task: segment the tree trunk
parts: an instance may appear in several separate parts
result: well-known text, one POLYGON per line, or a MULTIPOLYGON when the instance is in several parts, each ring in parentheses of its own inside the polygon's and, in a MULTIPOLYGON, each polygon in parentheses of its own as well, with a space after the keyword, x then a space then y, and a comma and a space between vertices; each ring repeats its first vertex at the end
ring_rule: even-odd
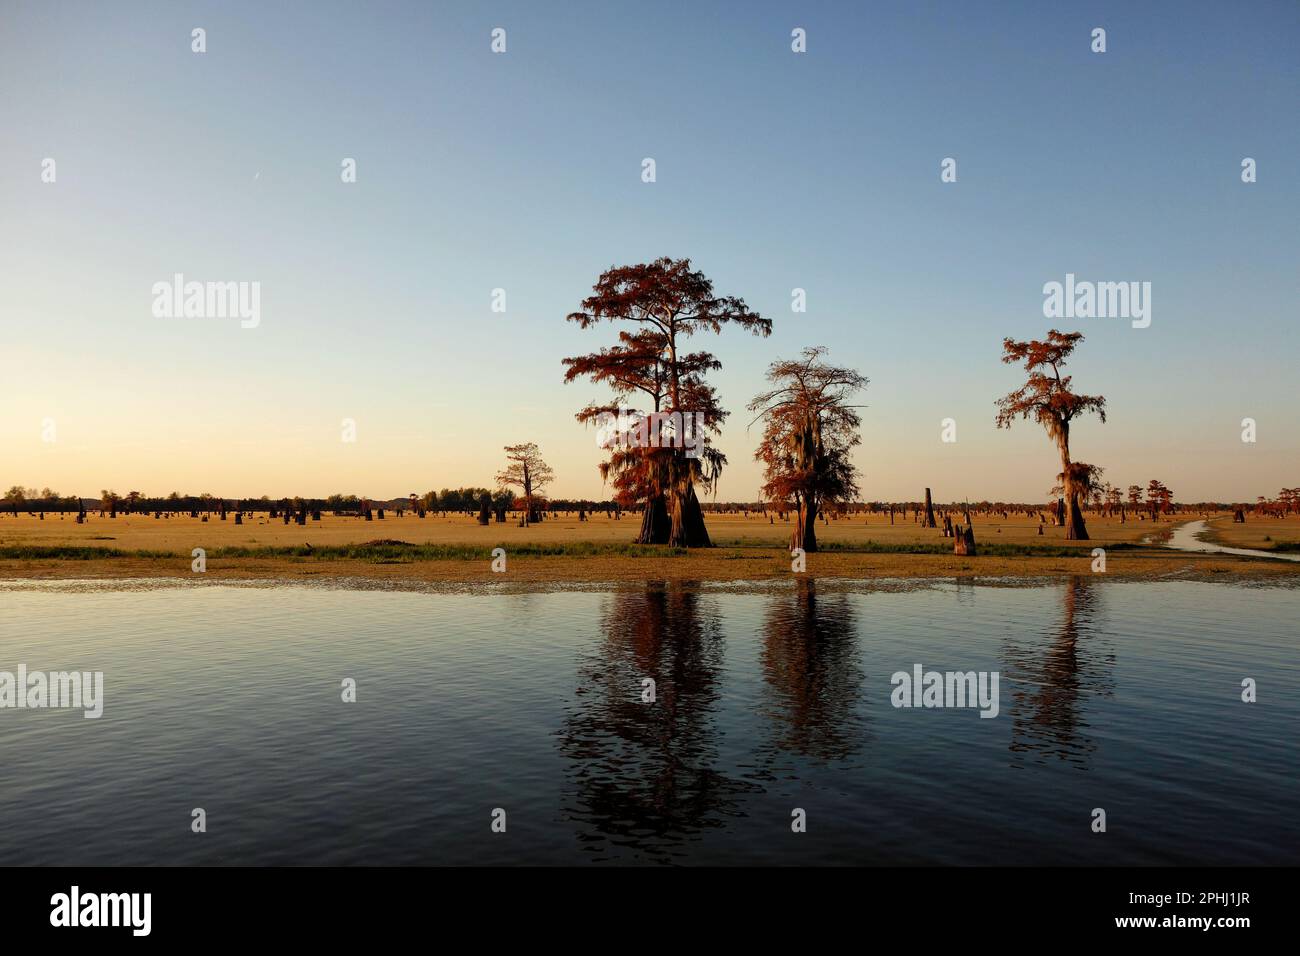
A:
POLYGON ((922 527, 933 528, 937 527, 931 497, 931 489, 927 487, 925 490, 925 517, 922 523, 922 527))
POLYGON ((1065 487, 1066 492, 1065 503, 1065 516, 1066 540, 1089 540, 1082 512, 1079 506, 1077 490, 1072 480, 1066 478, 1065 487))
POLYGON ((682 489, 674 489, 669 495, 669 512, 671 520, 671 527, 668 543, 674 547, 712 547, 704 522, 701 508, 693 488, 693 483, 687 478, 682 489))
POLYGON ((798 510, 796 524, 791 540, 791 548, 801 548, 807 553, 815 553, 818 549, 815 528, 818 515, 818 503, 815 498, 807 496, 801 496, 797 502, 798 510))
POLYGON ((689 492, 685 513, 688 539, 692 542, 689 546, 696 547, 709 547, 713 546, 706 527, 702 507, 698 500, 692 486, 689 492))
POLYGON ((642 513, 642 521, 640 531, 634 542, 638 544, 668 544, 671 528, 671 523, 668 516, 666 501, 663 495, 656 495, 650 499, 642 513))
MULTIPOLYGON (((1078 501, 1079 489, 1073 476, 1068 441, 1068 424, 1057 440, 1062 462, 1062 487, 1065 505, 1063 517, 1066 528, 1066 540, 1088 540, 1089 538, 1078 501)), ((1058 499, 1058 514, 1061 500, 1058 499)))

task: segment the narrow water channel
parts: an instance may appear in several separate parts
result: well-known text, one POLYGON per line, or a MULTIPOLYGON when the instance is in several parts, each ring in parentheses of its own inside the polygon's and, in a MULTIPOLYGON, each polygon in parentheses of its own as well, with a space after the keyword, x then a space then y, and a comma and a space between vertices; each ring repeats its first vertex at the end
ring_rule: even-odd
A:
POLYGON ((1208 523, 1204 520, 1186 523, 1174 530, 1166 546, 1179 550, 1197 552, 1210 552, 1293 561, 1300 561, 1300 555, 1285 554, 1260 550, 1228 547, 1200 540, 1197 536, 1209 530, 1208 523))

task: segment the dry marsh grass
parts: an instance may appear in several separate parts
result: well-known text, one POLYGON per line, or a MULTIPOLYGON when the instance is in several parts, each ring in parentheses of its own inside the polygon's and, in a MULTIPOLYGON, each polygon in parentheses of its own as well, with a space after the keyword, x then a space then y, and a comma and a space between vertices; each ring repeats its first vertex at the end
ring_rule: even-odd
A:
MULTIPOLYGON (((692 551, 630 544, 639 524, 633 515, 617 521, 600 515, 583 522, 564 514, 524 529, 512 523, 480 525, 471 516, 386 517, 384 521, 329 516, 302 526, 256 516, 239 526, 228 520, 122 515, 114 519, 93 515, 81 526, 72 517, 0 516, 0 578, 41 578, 190 576, 191 550, 203 547, 208 557, 208 578, 353 577, 427 581, 496 581, 489 565, 491 548, 506 548, 510 579, 588 581, 646 579, 742 580, 789 576, 789 523, 760 516, 708 515, 708 528, 717 548, 692 551)), ((859 515, 818 525, 820 552, 808 557, 808 574, 836 577, 1046 577, 1091 573, 1092 548, 1107 549, 1107 577, 1122 579, 1300 576, 1300 565, 1220 556, 1181 554, 1143 544, 1154 533, 1167 531, 1173 523, 1089 518, 1090 541, 1066 541, 1063 528, 1047 527, 1040 537, 1034 518, 973 518, 979 552, 974 558, 952 555, 952 540, 909 519, 859 515)), ((1258 537, 1300 539, 1300 518, 1259 524, 1258 537)), ((1259 547, 1261 542, 1251 538, 1240 546, 1259 547)))

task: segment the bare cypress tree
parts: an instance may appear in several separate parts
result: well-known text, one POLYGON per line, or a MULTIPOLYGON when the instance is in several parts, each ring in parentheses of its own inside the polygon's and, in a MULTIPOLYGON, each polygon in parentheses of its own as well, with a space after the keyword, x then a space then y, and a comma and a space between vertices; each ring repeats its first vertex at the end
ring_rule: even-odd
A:
POLYGON ((1081 415, 1093 411, 1105 423, 1105 397, 1075 394, 1071 389, 1072 376, 1060 373, 1083 334, 1077 332, 1065 333, 1052 329, 1045 340, 1016 341, 1010 338, 1003 340, 1003 362, 1009 364, 1023 362, 1029 377, 1025 385, 998 400, 997 426, 1009 428, 1015 419, 1033 419, 1043 426, 1058 448, 1062 463, 1061 479, 1065 496, 1060 505, 1067 539, 1087 540, 1088 536, 1079 502, 1082 474, 1080 470, 1090 466, 1072 463, 1069 444, 1071 423, 1081 415))
POLYGON ((867 379, 855 370, 828 366, 820 360, 827 351, 824 347, 804 348, 801 359, 776 361, 769 366, 767 377, 775 387, 756 396, 748 405, 765 423, 764 438, 754 457, 764 463, 764 496, 773 502, 796 501, 798 519, 791 538, 791 547, 810 553, 817 551, 816 518, 824 504, 848 501, 858 494, 856 469, 851 460, 852 449, 860 443, 858 407, 847 404, 847 398, 867 385, 867 379))
POLYGON ((540 510, 536 497, 554 478, 554 471, 541 457, 538 447, 534 442, 505 447, 508 466, 495 477, 502 489, 512 486, 518 487, 523 491, 525 523, 533 523, 541 520, 540 510))
MULTIPOLYGON (((624 338, 624 352, 613 357, 615 362, 629 361, 632 375, 624 376, 624 390, 645 389, 640 383, 650 378, 658 390, 654 411, 685 416, 699 414, 706 430, 715 433, 725 416, 702 372, 721 366, 710 353, 685 353, 681 348, 684 338, 703 332, 719 333, 724 324, 736 324, 764 337, 771 332, 771 321, 748 309, 742 298, 715 296, 711 281, 700 271, 692 271, 690 260, 664 257, 653 262, 612 268, 601 275, 579 311, 566 317, 585 329, 605 320, 638 323, 642 332, 624 338)), ((697 455, 688 455, 679 438, 676 447, 632 448, 629 454, 614 454, 601 470, 627 474, 627 487, 645 496, 650 534, 658 541, 659 525, 654 509, 665 501, 668 524, 668 545, 706 548, 711 545, 694 485, 713 488, 726 458, 704 439, 705 448, 697 455)), ((606 374, 603 379, 588 370, 575 372, 571 362, 569 380, 578 373, 618 385, 616 376, 606 374)), ((579 358, 578 362, 591 360, 594 368, 610 361, 608 352, 579 358)))

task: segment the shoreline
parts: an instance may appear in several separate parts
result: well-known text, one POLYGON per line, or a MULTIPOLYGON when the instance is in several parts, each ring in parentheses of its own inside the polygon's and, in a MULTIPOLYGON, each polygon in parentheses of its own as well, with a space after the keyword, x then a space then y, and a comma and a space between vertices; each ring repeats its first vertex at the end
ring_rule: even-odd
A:
POLYGON ((992 555, 969 557, 943 554, 833 551, 810 554, 804 572, 792 572, 788 551, 762 548, 718 548, 675 556, 559 555, 509 557, 505 572, 493 572, 489 553, 481 559, 326 558, 305 556, 263 557, 208 557, 206 572, 192 572, 189 557, 134 556, 80 559, 38 558, 0 559, 0 581, 191 579, 195 581, 273 581, 296 582, 341 579, 410 584, 615 583, 638 581, 692 581, 731 582, 813 578, 881 580, 949 580, 965 578, 986 580, 1063 579, 1079 576, 1122 581, 1174 580, 1256 582, 1300 581, 1300 564, 1281 560, 1152 548, 1110 551, 1105 572, 1093 572, 1090 552, 1082 550, 1079 556, 992 555))

